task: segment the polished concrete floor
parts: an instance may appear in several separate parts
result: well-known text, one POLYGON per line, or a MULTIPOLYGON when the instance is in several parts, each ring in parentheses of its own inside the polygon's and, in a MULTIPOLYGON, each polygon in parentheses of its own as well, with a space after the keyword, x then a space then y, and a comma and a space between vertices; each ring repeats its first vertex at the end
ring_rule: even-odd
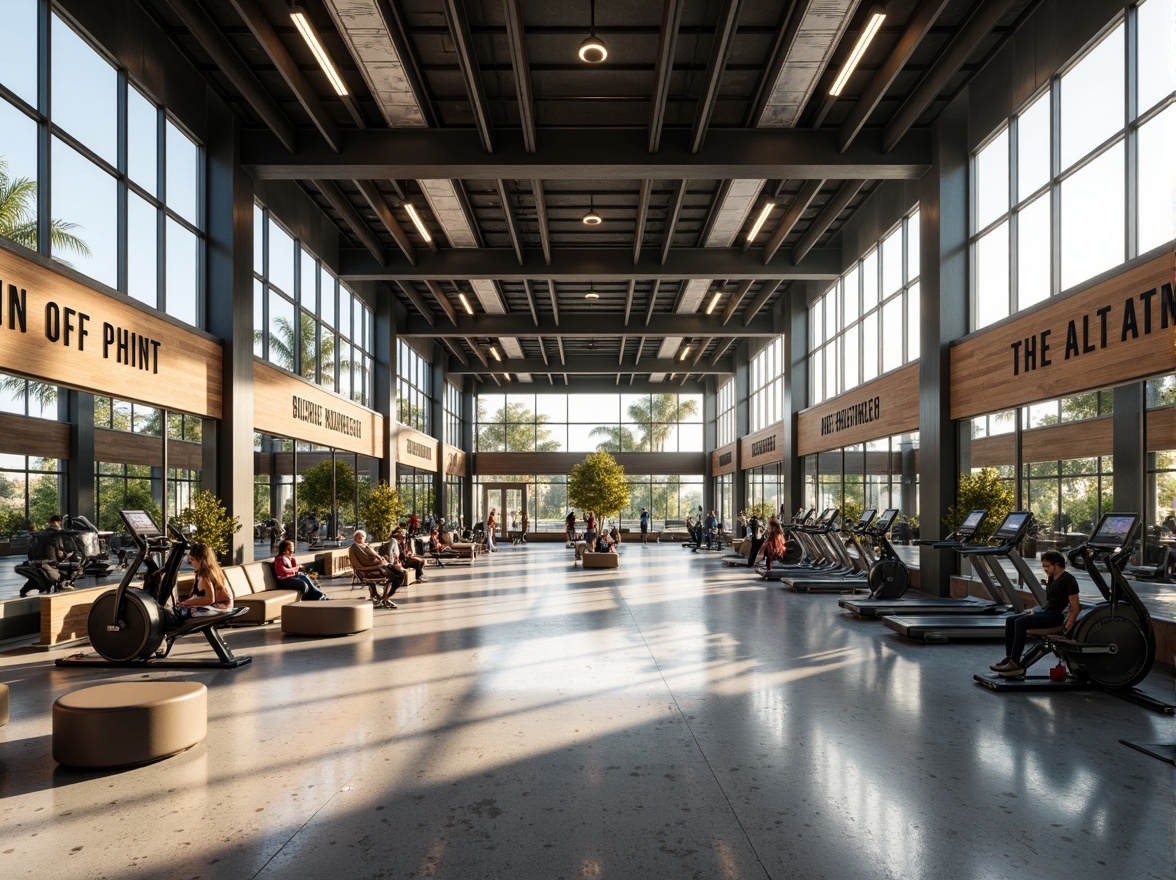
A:
MULTIPOLYGON (((625 546, 620 570, 581 570, 559 545, 502 549, 470 566, 433 570, 367 633, 327 641, 284 637, 276 626, 228 632, 233 651, 253 655, 252 664, 232 672, 57 669, 51 655, 18 648, 0 653, 0 679, 12 687, 12 721, 0 730, 0 876, 7 878, 849 878, 1172 878, 1173 768, 1119 744, 1120 737, 1153 743, 1176 740, 1173 720, 1103 694, 996 696, 970 680, 1003 652, 993 644, 930 646, 902 642, 878 623, 844 618, 831 595, 795 595, 675 546, 625 546), (108 774, 57 769, 50 758, 50 707, 56 696, 87 684, 145 678, 197 679, 210 687, 207 741, 157 764, 108 774)), ((1145 688, 1171 700, 1173 676, 1154 672, 1145 688)), ((203 654, 204 640, 189 639, 183 653, 203 654)))

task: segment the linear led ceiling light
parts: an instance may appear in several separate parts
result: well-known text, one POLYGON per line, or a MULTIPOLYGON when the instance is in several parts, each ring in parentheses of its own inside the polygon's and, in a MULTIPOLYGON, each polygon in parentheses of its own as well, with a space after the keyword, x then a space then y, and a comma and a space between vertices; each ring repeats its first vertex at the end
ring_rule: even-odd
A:
POLYGON ((839 96, 886 17, 886 11, 880 7, 875 7, 870 11, 868 19, 859 36, 857 42, 849 56, 844 63, 834 82, 829 94, 833 96, 839 96))
POLYGON ((459 301, 468 315, 473 316, 474 314, 474 310, 463 292, 458 291, 459 301))
POLYGON ((687 344, 683 350, 680 357, 680 361, 684 361, 690 353, 691 349, 691 345, 687 344))
POLYGON ((710 302, 705 311, 707 315, 712 314, 718 303, 722 294, 722 289, 717 289, 714 293, 710 302))
POLYGON ((753 241, 766 221, 771 212, 775 206, 775 202, 767 202, 764 206, 752 227, 747 236, 748 242, 753 241))
POLYGON ((342 79, 321 43, 317 34, 305 11, 300 6, 291 6, 290 11, 290 17, 334 89, 339 97, 344 97, 348 95, 348 91, 342 79))
POLYGON ((496 361, 501 362, 502 358, 496 346, 491 345, 489 351, 496 361))
POLYGON ((591 1, 591 25, 590 36, 581 43, 578 52, 579 60, 589 63, 599 63, 605 60, 608 55, 607 45, 595 33, 595 0, 591 1))
POLYGON ((405 201, 404 206, 418 232, 419 232, 426 242, 431 242, 432 238, 415 208, 413 204, 405 201))

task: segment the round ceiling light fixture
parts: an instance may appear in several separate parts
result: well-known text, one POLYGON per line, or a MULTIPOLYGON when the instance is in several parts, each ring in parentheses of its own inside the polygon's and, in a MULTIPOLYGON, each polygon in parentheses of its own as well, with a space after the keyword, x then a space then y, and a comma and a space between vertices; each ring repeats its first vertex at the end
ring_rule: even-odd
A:
POLYGON ((595 34, 595 0, 591 1, 591 25, 590 36, 581 43, 578 52, 578 56, 582 62, 594 64, 602 62, 608 57, 607 47, 603 40, 595 34))
POLYGON ((593 290, 591 290, 585 294, 585 299, 591 300, 595 300, 599 299, 599 294, 593 290))
POLYGON ((603 221, 602 216, 595 212, 593 205, 593 198, 590 194, 590 210, 582 218, 583 224, 589 226, 599 226, 603 221))

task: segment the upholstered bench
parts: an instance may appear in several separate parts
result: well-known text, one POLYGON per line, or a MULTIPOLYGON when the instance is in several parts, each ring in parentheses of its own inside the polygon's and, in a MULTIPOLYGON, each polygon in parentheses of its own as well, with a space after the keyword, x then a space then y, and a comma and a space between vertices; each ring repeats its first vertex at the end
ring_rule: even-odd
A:
POLYGON ((585 569, 592 568, 619 568, 619 554, 611 552, 583 552, 583 565, 585 569))
POLYGON ((115 768, 146 763, 170 756, 187 749, 203 740, 207 730, 207 689, 202 683, 183 681, 147 681, 105 684, 74 691, 59 698, 52 707, 52 754, 56 763, 79 768, 115 768))
POLYGON ((365 600, 338 600, 323 602, 297 602, 284 605, 281 610, 281 627, 284 634, 312 636, 335 636, 353 634, 371 629, 374 621, 372 602, 365 600))
POLYGON ((235 622, 260 624, 279 619, 283 605, 298 601, 300 595, 294 590, 282 589, 278 587, 272 564, 267 562, 255 562, 224 569, 235 594, 235 603, 248 609, 246 613, 237 618, 235 622))
POLYGON ((10 693, 8 685, 0 683, 0 727, 8 723, 10 711, 10 693))

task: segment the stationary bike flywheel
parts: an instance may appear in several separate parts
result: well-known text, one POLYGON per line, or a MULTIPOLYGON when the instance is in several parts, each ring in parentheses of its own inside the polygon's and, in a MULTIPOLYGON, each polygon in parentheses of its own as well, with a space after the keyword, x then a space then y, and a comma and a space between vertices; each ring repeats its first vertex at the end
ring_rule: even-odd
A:
POLYGON ((87 631, 91 644, 99 655, 112 662, 124 662, 135 659, 152 657, 164 639, 163 624, 159 608, 153 598, 136 589, 127 589, 124 594, 123 604, 118 617, 117 630, 110 629, 115 623, 115 606, 117 590, 110 590, 99 596, 92 605, 87 622, 87 631))

